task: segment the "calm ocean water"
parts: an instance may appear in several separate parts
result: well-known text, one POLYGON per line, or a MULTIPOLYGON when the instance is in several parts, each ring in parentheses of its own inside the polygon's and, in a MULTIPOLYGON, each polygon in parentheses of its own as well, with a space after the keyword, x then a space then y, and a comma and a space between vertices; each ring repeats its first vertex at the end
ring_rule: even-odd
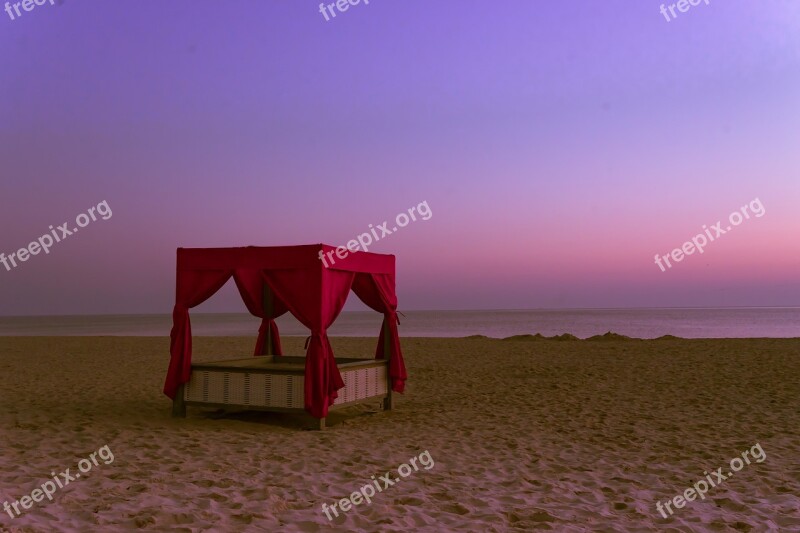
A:
MULTIPOLYGON (((776 337, 800 337, 800 308, 741 308, 693 309, 632 309, 469 311, 409 311, 401 320, 400 333, 407 337, 460 337, 478 334, 500 338, 513 335, 540 333, 547 336, 570 333, 583 338, 609 331, 638 338, 653 338, 667 334, 688 338, 776 337)), ((35 336, 52 335, 169 336, 172 315, 106 315, 102 316, 0 317, 0 336, 23 335, 35 336)), ((260 320, 246 314, 197 314, 192 315, 192 334, 206 336, 256 336, 260 320)), ((329 332, 333 336, 377 336, 383 316, 371 312, 343 312, 329 332)), ((277 320, 283 335, 308 335, 307 330, 292 317, 286 316, 277 320)))

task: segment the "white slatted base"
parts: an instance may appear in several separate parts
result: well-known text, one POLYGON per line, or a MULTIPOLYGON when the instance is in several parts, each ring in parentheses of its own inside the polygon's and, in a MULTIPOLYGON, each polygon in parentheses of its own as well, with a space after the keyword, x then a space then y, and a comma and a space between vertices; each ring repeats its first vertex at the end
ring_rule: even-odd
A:
POLYGON ((361 369, 341 371, 342 378, 345 384, 344 388, 339 390, 337 399, 334 401, 334 405, 351 402, 384 394, 388 392, 387 374, 387 370, 386 366, 380 366, 361 369))
MULTIPOLYGON (((303 409, 304 405, 304 379, 303 375, 236 372, 205 370, 193 370, 189 382, 185 388, 185 401, 215 404, 303 409)), ((385 366, 340 371, 346 387, 340 389, 334 404, 342 404, 388 393, 387 370, 385 366)))
POLYGON ((192 374, 190 381, 185 388, 185 401, 219 404, 290 408, 304 408, 304 383, 303 376, 284 374, 275 374, 196 370, 192 374))

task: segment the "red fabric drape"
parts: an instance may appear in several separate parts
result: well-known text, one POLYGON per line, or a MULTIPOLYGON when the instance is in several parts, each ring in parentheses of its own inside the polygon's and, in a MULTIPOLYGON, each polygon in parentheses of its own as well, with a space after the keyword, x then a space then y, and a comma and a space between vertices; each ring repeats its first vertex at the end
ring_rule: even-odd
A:
POLYGON ((233 275, 240 294, 250 313, 262 319, 254 352, 256 356, 265 354, 267 332, 269 327, 271 342, 271 353, 275 355, 282 355, 279 331, 274 319, 282 315, 288 311, 288 307, 278 298, 273 294, 272 312, 268 314, 263 301, 263 287, 266 282, 259 269, 237 269, 233 275))
POLYGON ((304 325, 310 329, 311 335, 306 355, 304 386, 305 408, 313 417, 322 418, 327 416, 329 407, 338 396, 337 392, 344 384, 335 361, 333 350, 327 336, 327 328, 333 323, 343 307, 353 282, 354 273, 320 268, 311 270, 267 270, 262 273, 268 283, 275 293, 288 307, 291 313, 304 325))
POLYGON ((202 303, 217 291, 234 275, 240 293, 251 313, 262 318, 256 353, 263 353, 266 332, 271 330, 274 341, 273 350, 277 355, 281 350, 275 318, 289 311, 311 330, 307 351, 304 395, 306 411, 319 418, 326 417, 329 407, 337 397, 337 390, 344 387, 326 331, 339 314, 352 286, 367 305, 383 313, 390 340, 390 354, 384 354, 383 341, 375 352, 378 359, 390 355, 390 375, 393 391, 402 392, 407 378, 397 331, 396 309, 397 303, 394 291, 395 260, 393 256, 361 252, 352 253, 332 267, 325 267, 321 261, 324 254, 335 249, 325 244, 298 246, 197 249, 178 249, 176 302, 173 312, 173 326, 171 334, 171 358, 164 388, 165 394, 174 400, 179 387, 188 381, 191 375, 192 342, 189 309, 202 303), (270 287, 274 296, 272 313, 267 313, 262 301, 264 282, 270 287), (357 274, 358 278, 357 288, 353 286, 357 274))
MULTIPOLYGON (((388 325, 390 338, 389 371, 393 391, 403 393, 407 376, 399 340, 397 309, 397 301, 394 284, 394 277, 386 274, 377 274, 359 273, 355 277, 352 287, 353 291, 364 303, 374 310, 384 314, 383 326, 388 325)), ((384 342, 385 328, 382 326, 376 351, 376 359, 385 359, 384 342)))
POLYGON ((180 385, 189 381, 191 370, 191 356, 192 348, 191 325, 188 310, 202 303, 219 290, 231 276, 231 271, 205 270, 179 271, 178 275, 176 293, 176 304, 173 311, 173 327, 171 333, 171 359, 163 392, 173 400, 180 385))
POLYGON ((270 354, 279 356, 283 355, 278 328, 273 316, 270 318, 264 317, 258 331, 258 335, 254 352, 254 356, 264 355, 267 354, 266 345, 267 333, 268 329, 270 333, 269 337, 271 341, 271 347, 270 354))

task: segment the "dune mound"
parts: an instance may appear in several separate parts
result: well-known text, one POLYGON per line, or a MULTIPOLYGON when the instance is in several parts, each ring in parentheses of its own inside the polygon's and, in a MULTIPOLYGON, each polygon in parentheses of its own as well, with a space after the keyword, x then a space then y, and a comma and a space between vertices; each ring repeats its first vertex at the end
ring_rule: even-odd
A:
POLYGON ((544 340, 548 338, 539 333, 531 335, 533 334, 516 335, 504 338, 501 340, 512 341, 533 341, 544 340))
POLYGON ((565 334, 557 335, 549 338, 552 340, 559 341, 576 341, 580 340, 579 338, 574 335, 567 333, 563 333, 565 334))
POLYGON ((588 338, 585 340, 592 341, 626 341, 633 340, 632 338, 624 335, 621 335, 610 331, 602 335, 596 335, 588 338))

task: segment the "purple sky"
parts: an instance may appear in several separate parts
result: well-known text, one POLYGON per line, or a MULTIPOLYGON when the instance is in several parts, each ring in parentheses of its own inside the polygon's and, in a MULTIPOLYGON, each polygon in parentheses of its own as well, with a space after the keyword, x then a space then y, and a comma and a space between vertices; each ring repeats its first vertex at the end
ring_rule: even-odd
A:
MULTIPOLYGON (((667 23, 656 1, 515 1, 491 2, 370 0, 326 22, 316 2, 175 0, 159 2, 67 0, 52 7, 49 2, 13 19, 0 11, 0 253, 12 254, 48 231, 105 200, 114 214, 8 271, 0 264, 0 315, 169 312, 173 303, 175 248, 322 243, 338 245, 426 200, 433 214, 376 243, 370 251, 397 254, 400 309, 800 305, 800 2, 790 1, 711 0, 667 23), (667 254, 709 226, 758 197, 766 211, 662 273, 653 256, 667 254)), ((202 311, 244 311, 230 286, 202 311)))

